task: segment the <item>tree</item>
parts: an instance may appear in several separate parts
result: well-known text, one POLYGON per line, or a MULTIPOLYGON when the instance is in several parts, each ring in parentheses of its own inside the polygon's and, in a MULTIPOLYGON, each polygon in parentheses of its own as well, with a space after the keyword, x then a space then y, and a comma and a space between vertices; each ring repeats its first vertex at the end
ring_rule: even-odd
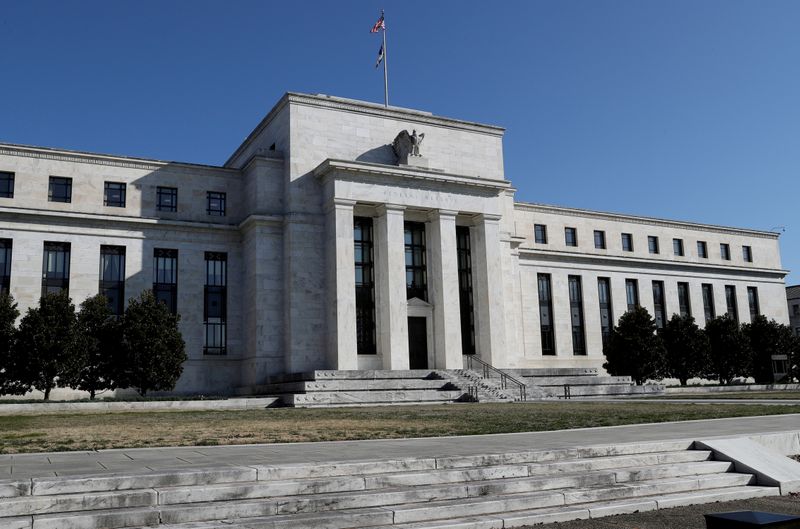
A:
POLYGON ((747 337, 742 333, 740 325, 726 314, 710 320, 706 324, 705 331, 709 341, 709 370, 706 376, 710 378, 718 378, 721 384, 726 385, 731 383, 735 376, 748 376, 750 372, 750 351, 747 337))
POLYGON ((603 366, 613 375, 624 375, 631 376, 636 383, 641 385, 648 379, 658 377, 663 370, 664 350, 661 340, 656 334, 656 322, 645 308, 637 307, 625 313, 620 319, 618 325, 613 328, 608 344, 604 350, 607 361, 603 366))
POLYGON ((44 392, 44 400, 49 400, 51 390, 58 385, 64 386, 64 376, 70 366, 74 363, 72 359, 73 350, 70 346, 76 318, 74 306, 66 292, 44 294, 41 298, 38 308, 30 308, 22 319, 17 334, 17 339, 12 352, 14 375, 22 386, 28 389, 33 387, 44 392))
POLYGON ((661 333, 661 337, 666 351, 664 376, 677 378, 682 386, 686 386, 689 378, 701 376, 707 372, 709 359, 708 352, 708 340, 703 331, 697 326, 693 317, 688 315, 684 316, 673 314, 672 318, 668 321, 661 333))
POLYGON ((16 302, 10 294, 0 294, 0 395, 5 394, 23 394, 26 392, 16 383, 12 360, 12 350, 16 335, 15 323, 19 313, 16 302))
POLYGON ((751 357, 751 373, 757 383, 761 384, 774 382, 772 355, 786 355, 791 359, 796 340, 790 327, 779 323, 774 320, 768 320, 764 315, 757 315, 750 324, 743 325, 743 332, 749 341, 751 357))
POLYGON ((148 391, 173 389, 183 370, 183 364, 187 359, 184 342, 178 327, 179 315, 173 315, 165 304, 157 300, 151 290, 143 291, 138 299, 131 299, 123 320, 122 331, 124 355, 121 364, 118 368, 118 379, 119 387, 135 387, 141 396, 145 396, 148 391))
POLYGON ((97 392, 115 388, 114 371, 122 347, 121 323, 115 318, 108 305, 108 298, 99 294, 85 300, 81 305, 77 318, 71 346, 73 353, 71 357, 72 362, 64 378, 64 382, 73 388, 89 392, 90 399, 94 399, 97 392))

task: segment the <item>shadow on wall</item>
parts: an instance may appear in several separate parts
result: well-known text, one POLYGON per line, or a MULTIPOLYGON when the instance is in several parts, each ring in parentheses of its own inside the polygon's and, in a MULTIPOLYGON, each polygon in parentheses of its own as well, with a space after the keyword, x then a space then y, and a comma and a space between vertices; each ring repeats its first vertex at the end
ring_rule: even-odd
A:
POLYGON ((391 145, 387 144, 367 151, 357 157, 355 161, 392 165, 397 165, 397 158, 391 145))

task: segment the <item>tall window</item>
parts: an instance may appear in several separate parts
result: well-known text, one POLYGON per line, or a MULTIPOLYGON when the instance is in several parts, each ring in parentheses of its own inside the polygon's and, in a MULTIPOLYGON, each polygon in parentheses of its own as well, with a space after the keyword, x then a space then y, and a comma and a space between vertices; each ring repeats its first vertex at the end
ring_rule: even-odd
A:
POLYGON ((355 288, 356 306, 356 322, 357 354, 376 354, 374 272, 373 219, 368 217, 354 217, 354 224, 355 288))
POLYGON ((14 194, 14 188, 15 174, 11 172, 0 171, 0 198, 13 198, 14 194))
POLYGON ((178 192, 177 188, 157 186, 157 200, 156 205, 158 211, 173 212, 177 212, 177 208, 178 192))
POLYGON ((704 241, 698 241, 697 244, 698 257, 703 258, 708 258, 707 243, 704 241))
POLYGON ((758 294, 757 287, 747 287, 748 300, 749 304, 750 316, 751 322, 760 314, 760 310, 758 294))
POLYGON ((626 288, 627 310, 630 311, 634 309, 639 306, 638 284, 637 280, 633 279, 626 279, 625 282, 626 288))
POLYGON ((594 230, 594 243, 596 249, 606 249, 606 243, 605 232, 600 230, 594 230))
POLYGON ((70 253, 71 247, 70 243, 56 242, 44 242, 42 285, 42 295, 49 293, 57 293, 63 291, 69 292, 70 258, 70 253))
POLYGON ((407 300, 415 297, 427 301, 427 282, 426 259, 425 232, 425 227, 424 223, 412 222, 406 222, 404 235, 405 239, 405 256, 406 268, 407 300))
POLYGON ((713 288, 713 284, 702 284, 702 291, 704 307, 704 314, 706 322, 707 322, 716 317, 714 297, 713 288))
POLYGON ((586 355, 586 350, 583 309, 582 296, 582 288, 580 276, 568 276, 568 280, 570 304, 573 350, 573 355, 586 355))
POLYGON ((125 207, 126 203, 126 183, 110 182, 105 182, 104 187, 104 205, 111 207, 125 207))
POLYGON ((738 315, 736 295, 736 291, 735 286, 731 285, 726 285, 725 288, 726 303, 727 307, 727 312, 728 316, 738 323, 739 320, 738 315))
POLYGON ((126 249, 122 246, 108 246, 104 245, 100 247, 100 273, 99 292, 107 298, 109 308, 115 316, 121 316, 124 312, 125 261, 126 249))
POLYGON ((577 246, 577 232, 576 228, 566 227, 565 230, 565 242, 566 246, 574 247, 577 246))
POLYGON ((673 251, 675 256, 684 256, 684 250, 683 241, 682 239, 674 238, 673 241, 673 251))
POLYGON ((654 302, 654 313, 656 324, 658 329, 663 329, 666 321, 666 312, 664 290, 664 283, 661 281, 653 281, 652 285, 654 302))
POLYGON ((164 249, 156 248, 154 251, 154 278, 153 291, 156 298, 160 301, 166 304, 169 309, 173 314, 177 314, 177 291, 178 259, 178 250, 174 249, 164 249))
POLYGON ((476 350, 474 324, 474 313, 471 256, 470 233, 469 227, 457 225, 456 229, 460 310, 462 349, 462 354, 474 354, 476 350))
POLYGON ((752 250, 751 246, 742 246, 743 260, 746 262, 751 262, 753 261, 752 250))
POLYGON ((213 216, 226 216, 226 193, 222 192, 207 192, 207 214, 213 216))
POLYGON ((650 254, 659 254, 659 242, 658 237, 654 236, 648 236, 648 249, 650 254))
POLYGON ((12 239, 0 239, 0 294, 9 294, 10 290, 11 263, 12 251, 12 239))
POLYGON ((721 243, 720 246, 720 254, 722 259, 725 260, 730 260, 731 258, 730 253, 730 249, 729 244, 725 243, 721 243))
POLYGON ((634 250, 632 234, 628 233, 622 233, 621 236, 622 249, 627 252, 631 252, 634 250))
POLYGON ((534 227, 535 242, 539 244, 547 244, 547 229, 546 225, 540 224, 535 224, 534 227))
POLYGON ((205 252, 206 278, 204 290, 204 323, 205 331, 204 354, 211 355, 226 355, 227 333, 227 254, 220 252, 205 252))
POLYGON ((600 315, 602 342, 605 347, 610 339, 613 324, 613 312, 610 285, 610 279, 602 277, 598 279, 598 291, 600 315))
POLYGON ((679 307, 680 315, 685 317, 686 316, 691 316, 691 309, 689 288, 689 284, 685 282, 678 282, 677 284, 679 307))
POLYGON ((551 276, 547 274, 537 274, 540 316, 540 327, 542 347, 542 355, 556 355, 554 336, 552 301, 551 276))
POLYGON ((72 178, 56 177, 50 176, 49 181, 48 200, 52 202, 57 202, 70 203, 71 201, 72 187, 72 178))

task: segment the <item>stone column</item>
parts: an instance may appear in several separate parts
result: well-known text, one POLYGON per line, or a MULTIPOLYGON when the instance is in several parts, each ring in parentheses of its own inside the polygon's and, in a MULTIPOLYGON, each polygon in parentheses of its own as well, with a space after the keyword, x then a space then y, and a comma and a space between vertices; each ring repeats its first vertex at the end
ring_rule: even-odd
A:
POLYGON ((409 370, 408 332, 405 267, 404 226, 404 207, 386 204, 378 207, 379 216, 374 219, 374 237, 376 313, 377 346, 382 357, 384 369, 397 370, 409 370))
POLYGON ((353 207, 355 202, 350 200, 334 199, 327 210, 327 255, 329 264, 327 268, 328 352, 328 365, 330 369, 345 370, 354 370, 358 368, 357 357, 355 284, 353 207))
POLYGON ((503 286, 500 237, 499 232, 499 215, 476 215, 473 254, 474 299, 476 323, 477 352, 483 360, 497 367, 503 367, 505 360, 505 334, 503 316, 504 305, 503 300, 503 286))
POLYGON ((462 369, 462 356, 457 250, 455 219, 457 212, 444 210, 431 211, 429 234, 431 257, 429 272, 429 287, 433 307, 433 319, 435 362, 434 367, 442 369, 462 369))

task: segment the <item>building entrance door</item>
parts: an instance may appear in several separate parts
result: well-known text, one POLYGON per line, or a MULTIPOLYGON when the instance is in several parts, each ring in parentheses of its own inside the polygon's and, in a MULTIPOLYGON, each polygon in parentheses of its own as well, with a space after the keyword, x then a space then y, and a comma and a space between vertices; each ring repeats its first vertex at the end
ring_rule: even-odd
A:
POLYGON ((428 364, 427 335, 426 322, 426 318, 422 317, 408 317, 408 324, 409 352, 410 369, 428 369, 428 364))

